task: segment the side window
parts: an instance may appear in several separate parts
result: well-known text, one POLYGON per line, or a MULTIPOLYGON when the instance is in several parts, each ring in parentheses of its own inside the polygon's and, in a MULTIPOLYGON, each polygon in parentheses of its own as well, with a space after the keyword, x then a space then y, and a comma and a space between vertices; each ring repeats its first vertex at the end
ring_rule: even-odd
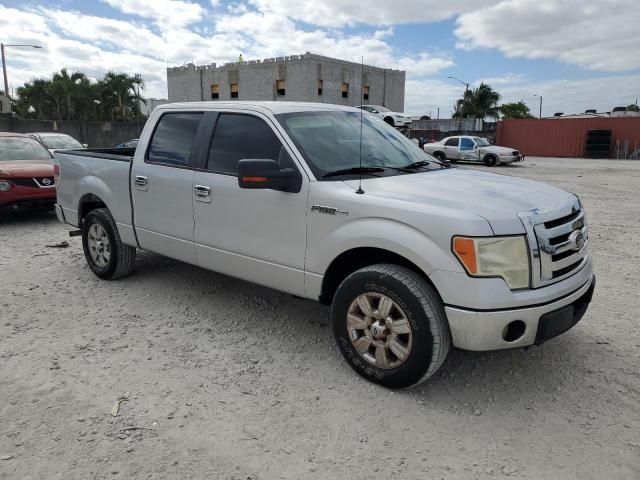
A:
POLYGON ((475 145, 472 139, 464 137, 460 139, 460 150, 473 150, 475 145))
POLYGON ((163 115, 160 120, 152 137, 148 152, 147 159, 148 163, 156 163, 175 166, 189 166, 192 151, 199 124, 203 114, 201 113, 183 112, 185 113, 168 113, 163 115))
POLYGON ((255 116, 240 114, 221 114, 217 122, 210 148, 207 170, 218 172, 237 175, 237 165, 240 159, 270 159, 278 161, 285 166, 290 166, 291 161, 281 143, 272 130, 263 120, 255 116))
POLYGON ((457 147, 458 145, 459 140, 458 137, 451 137, 453 138, 449 138, 445 143, 445 146, 452 146, 457 147))

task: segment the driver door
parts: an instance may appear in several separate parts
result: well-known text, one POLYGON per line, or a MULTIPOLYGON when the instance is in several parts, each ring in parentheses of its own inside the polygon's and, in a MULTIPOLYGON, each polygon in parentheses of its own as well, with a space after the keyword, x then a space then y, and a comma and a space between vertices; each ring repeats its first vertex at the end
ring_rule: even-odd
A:
POLYGON ((479 150, 473 139, 468 137, 460 137, 459 154, 459 159, 469 161, 477 161, 479 156, 479 150))

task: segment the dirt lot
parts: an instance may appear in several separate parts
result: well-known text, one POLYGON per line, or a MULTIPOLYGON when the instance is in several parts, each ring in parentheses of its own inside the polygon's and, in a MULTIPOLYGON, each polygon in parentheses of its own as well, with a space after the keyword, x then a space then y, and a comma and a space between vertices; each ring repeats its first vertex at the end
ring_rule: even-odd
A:
POLYGON ((415 389, 393 392, 364 382, 345 364, 334 344, 325 307, 144 252, 139 255, 136 273, 122 281, 100 282, 86 267, 79 238, 70 238, 52 214, 0 220, 0 479, 181 478, 264 479, 349 478, 476 479, 510 477, 540 479, 640 479, 640 162, 530 159, 521 165, 496 169, 500 173, 544 180, 580 195, 588 210, 598 284, 591 308, 576 329, 538 348, 490 353, 453 352, 439 375, 415 389), (128 393, 116 418, 110 415, 116 399, 128 393), (68 239, 70 248, 46 248, 68 239))

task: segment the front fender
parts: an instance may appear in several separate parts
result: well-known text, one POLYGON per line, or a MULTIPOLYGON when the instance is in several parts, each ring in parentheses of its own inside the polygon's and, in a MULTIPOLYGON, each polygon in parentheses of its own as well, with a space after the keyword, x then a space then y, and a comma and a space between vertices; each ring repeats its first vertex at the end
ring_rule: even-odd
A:
POLYGON ((449 245, 444 248, 438 245, 434 240, 424 233, 411 225, 398 221, 386 218, 374 217, 365 217, 343 223, 322 238, 310 239, 307 255, 306 270, 313 274, 324 275, 331 262, 342 253, 355 248, 366 247, 384 249, 400 255, 418 266, 426 275, 430 275, 434 270, 463 271, 461 266, 449 250, 449 245))

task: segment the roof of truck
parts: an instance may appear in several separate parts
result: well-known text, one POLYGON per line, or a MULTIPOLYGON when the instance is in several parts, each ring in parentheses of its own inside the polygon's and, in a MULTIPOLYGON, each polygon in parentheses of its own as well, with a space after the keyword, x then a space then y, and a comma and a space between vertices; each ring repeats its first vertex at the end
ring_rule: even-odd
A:
POLYGON ((239 109, 244 109, 254 111, 264 111, 275 114, 310 111, 349 111, 360 112, 361 110, 351 107, 325 103, 309 102, 266 101, 201 101, 197 102, 185 102, 164 104, 157 107, 156 110, 189 109, 208 109, 215 110, 228 108, 239 109))

